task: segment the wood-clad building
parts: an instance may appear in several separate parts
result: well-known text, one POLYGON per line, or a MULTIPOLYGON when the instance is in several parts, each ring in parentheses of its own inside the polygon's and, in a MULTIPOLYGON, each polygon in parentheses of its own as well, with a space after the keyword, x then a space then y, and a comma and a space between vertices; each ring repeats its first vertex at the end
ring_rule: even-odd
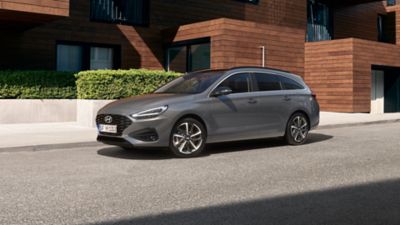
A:
POLYGON ((211 68, 216 69, 240 66, 265 66, 289 71, 303 76, 318 97, 322 110, 342 112, 372 112, 376 113, 400 111, 400 62, 396 56, 400 56, 400 8, 394 0, 380 1, 364 0, 184 0, 36 0, 0 0, 0 69, 68 70, 73 71, 108 68, 135 68, 166 69, 185 72, 211 68))

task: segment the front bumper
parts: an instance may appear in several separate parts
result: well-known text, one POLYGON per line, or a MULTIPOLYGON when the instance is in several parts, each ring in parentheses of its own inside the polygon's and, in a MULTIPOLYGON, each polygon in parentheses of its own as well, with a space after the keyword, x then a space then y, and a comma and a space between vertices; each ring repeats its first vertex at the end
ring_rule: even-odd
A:
POLYGON ((135 120, 125 115, 101 114, 96 117, 96 123, 98 128, 100 123, 101 124, 117 125, 117 133, 113 134, 111 133, 107 133, 99 132, 97 140, 102 143, 124 147, 168 147, 169 143, 170 135, 173 124, 173 122, 162 116, 153 119, 139 120, 135 120), (105 116, 110 116, 113 118, 113 122, 109 123, 105 122, 105 116))

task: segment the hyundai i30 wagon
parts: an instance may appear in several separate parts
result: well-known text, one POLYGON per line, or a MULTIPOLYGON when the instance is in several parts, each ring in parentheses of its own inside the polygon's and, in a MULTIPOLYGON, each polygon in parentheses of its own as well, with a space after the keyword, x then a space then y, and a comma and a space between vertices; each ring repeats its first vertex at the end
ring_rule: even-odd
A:
POLYGON ((206 144, 211 143, 278 137, 283 136, 289 145, 300 145, 306 142, 310 130, 318 126, 319 122, 319 105, 315 95, 299 76, 284 71, 262 68, 243 67, 226 70, 210 70, 190 73, 176 79, 160 88, 151 94, 123 99, 111 103, 99 110, 96 120, 98 131, 98 141, 108 144, 120 146, 124 148, 167 147, 178 157, 191 157, 198 156, 203 150, 206 144))

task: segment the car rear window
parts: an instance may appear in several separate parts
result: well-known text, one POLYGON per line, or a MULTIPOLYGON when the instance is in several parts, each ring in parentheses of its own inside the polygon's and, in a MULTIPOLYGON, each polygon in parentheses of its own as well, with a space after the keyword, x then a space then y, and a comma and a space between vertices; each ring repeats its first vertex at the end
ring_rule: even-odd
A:
POLYGON ((286 77, 280 76, 279 75, 279 79, 282 85, 282 88, 285 90, 299 90, 304 89, 303 85, 300 84, 292 79, 286 77))

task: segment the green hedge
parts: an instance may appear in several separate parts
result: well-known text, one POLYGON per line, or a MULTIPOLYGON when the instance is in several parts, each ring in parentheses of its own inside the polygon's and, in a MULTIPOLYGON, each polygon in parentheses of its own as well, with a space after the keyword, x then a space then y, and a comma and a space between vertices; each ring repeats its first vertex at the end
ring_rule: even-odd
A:
POLYGON ((132 69, 128 70, 107 70, 85 71, 79 73, 75 75, 77 79, 76 83, 77 85, 78 99, 116 99, 149 93, 153 91, 157 88, 181 75, 179 73, 154 70, 138 69, 132 69))
POLYGON ((49 71, 0 71, 0 99, 72 99, 76 98, 76 90, 74 73, 49 71))

